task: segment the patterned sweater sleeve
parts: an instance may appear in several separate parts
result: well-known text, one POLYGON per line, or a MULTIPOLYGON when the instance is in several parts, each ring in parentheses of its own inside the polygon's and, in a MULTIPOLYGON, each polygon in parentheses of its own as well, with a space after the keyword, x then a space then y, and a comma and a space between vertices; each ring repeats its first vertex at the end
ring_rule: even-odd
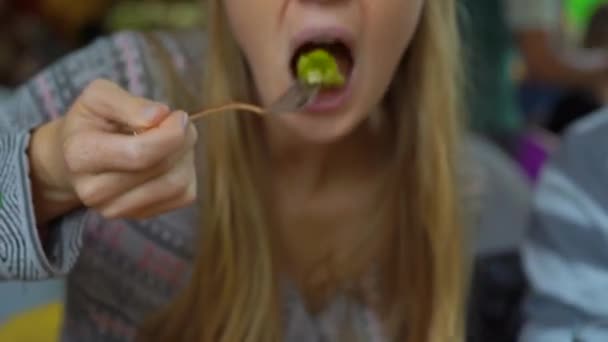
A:
MULTIPOLYGON (((166 91, 162 88, 157 69, 152 65, 151 50, 139 33, 125 32, 98 39, 90 45, 67 56, 46 69, 16 90, 13 96, 0 104, 0 279, 36 280, 65 275, 71 268, 77 259, 88 210, 81 208, 59 218, 46 227, 49 233, 43 246, 39 237, 32 200, 27 151, 32 129, 63 115, 80 92, 93 80, 103 78, 115 82, 135 95, 166 101, 163 95, 166 91)), ((180 54, 178 45, 172 49, 174 58, 184 70, 188 60, 186 54, 180 54)), ((159 40, 167 47, 168 37, 159 40)))

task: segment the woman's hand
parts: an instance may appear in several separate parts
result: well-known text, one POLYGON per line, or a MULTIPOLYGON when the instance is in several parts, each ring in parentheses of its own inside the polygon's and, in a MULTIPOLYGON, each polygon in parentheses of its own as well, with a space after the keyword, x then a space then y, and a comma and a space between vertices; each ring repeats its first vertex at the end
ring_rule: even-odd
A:
POLYGON ((197 136, 195 128, 189 124, 187 114, 180 111, 172 112, 167 106, 131 95, 115 84, 104 80, 97 80, 90 84, 72 106, 65 116, 40 128, 34 133, 30 147, 30 157, 36 212, 40 223, 61 215, 73 208, 84 205, 95 209, 108 218, 148 218, 192 203, 196 196, 196 182, 194 162, 194 147, 197 136), (138 135, 125 134, 125 127, 146 130, 138 135))

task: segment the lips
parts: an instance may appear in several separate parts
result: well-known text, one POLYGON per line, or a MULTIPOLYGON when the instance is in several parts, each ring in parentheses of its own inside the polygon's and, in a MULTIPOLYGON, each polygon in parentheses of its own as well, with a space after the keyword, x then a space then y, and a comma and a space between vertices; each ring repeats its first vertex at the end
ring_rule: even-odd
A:
POLYGON ((291 47, 291 55, 290 64, 292 77, 296 80, 296 67, 299 56, 316 48, 321 48, 332 54, 336 61, 341 72, 346 79, 345 85, 339 88, 325 89, 321 89, 315 100, 309 106, 305 108, 307 111, 316 112, 328 111, 337 109, 345 104, 350 93, 352 73, 355 68, 356 63, 354 51, 354 35, 347 30, 337 27, 329 27, 325 28, 318 28, 305 30, 299 33, 292 42, 291 47))

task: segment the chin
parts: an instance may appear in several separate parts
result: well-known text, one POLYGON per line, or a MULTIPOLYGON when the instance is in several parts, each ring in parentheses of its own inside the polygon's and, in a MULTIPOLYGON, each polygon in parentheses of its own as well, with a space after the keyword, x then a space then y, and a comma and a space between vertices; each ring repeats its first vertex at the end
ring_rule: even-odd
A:
POLYGON ((363 115, 352 112, 334 113, 297 113, 285 114, 281 117, 276 119, 277 123, 276 127, 282 131, 282 135, 289 139, 296 140, 305 144, 329 144, 337 142, 353 133, 363 120, 363 115))

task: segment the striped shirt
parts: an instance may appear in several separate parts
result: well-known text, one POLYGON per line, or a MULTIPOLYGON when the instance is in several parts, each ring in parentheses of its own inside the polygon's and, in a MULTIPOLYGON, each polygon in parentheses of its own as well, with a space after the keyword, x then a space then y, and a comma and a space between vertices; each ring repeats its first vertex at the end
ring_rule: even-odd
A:
POLYGON ((533 213, 529 230, 522 248, 522 255, 526 274, 530 284, 530 292, 525 305, 526 323, 520 338, 520 342, 608 341, 608 109, 591 115, 575 124, 566 135, 559 149, 544 170, 534 200, 533 213))

